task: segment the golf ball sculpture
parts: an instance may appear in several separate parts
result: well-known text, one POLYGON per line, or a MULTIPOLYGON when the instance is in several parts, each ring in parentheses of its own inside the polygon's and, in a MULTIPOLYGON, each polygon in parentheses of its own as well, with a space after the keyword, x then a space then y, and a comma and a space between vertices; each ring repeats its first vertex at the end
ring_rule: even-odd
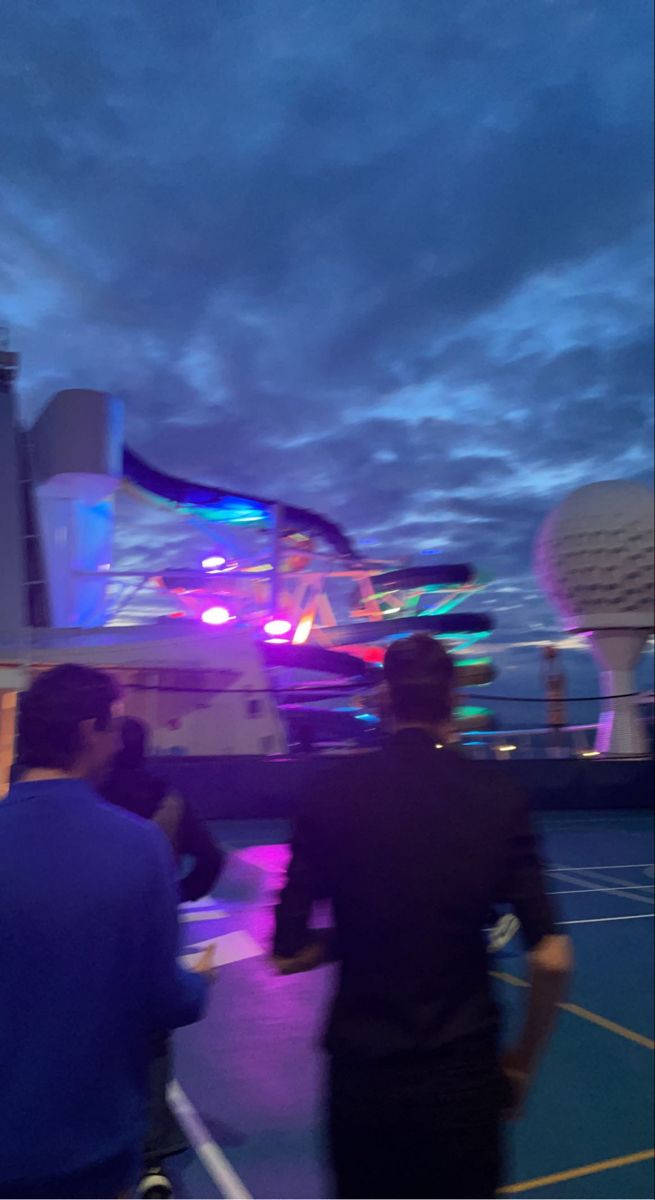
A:
POLYGON ((655 525, 652 494, 646 487, 626 481, 609 481, 588 485, 573 492, 546 518, 536 542, 535 569, 542 588, 560 614, 565 630, 586 636, 599 665, 602 701, 596 748, 605 756, 640 757, 649 753, 635 695, 634 668, 653 629, 655 605, 654 555, 655 551, 655 525))

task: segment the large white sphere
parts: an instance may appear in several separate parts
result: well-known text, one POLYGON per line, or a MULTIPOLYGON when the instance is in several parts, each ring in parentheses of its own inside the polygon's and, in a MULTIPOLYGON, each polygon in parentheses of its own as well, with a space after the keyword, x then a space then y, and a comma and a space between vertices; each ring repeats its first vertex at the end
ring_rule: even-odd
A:
POLYGON ((568 631, 610 628, 652 628, 655 605, 654 559, 655 547, 655 524, 652 493, 646 487, 625 481, 610 481, 588 485, 573 492, 547 517, 538 535, 536 546, 535 570, 544 591, 559 612, 568 631))

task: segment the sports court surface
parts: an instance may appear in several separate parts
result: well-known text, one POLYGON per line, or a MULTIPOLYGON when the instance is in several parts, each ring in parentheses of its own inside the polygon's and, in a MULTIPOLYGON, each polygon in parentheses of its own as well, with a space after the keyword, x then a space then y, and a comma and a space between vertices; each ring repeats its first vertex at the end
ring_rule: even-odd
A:
MULTIPOLYGON (((655 884, 652 819, 648 813, 548 813, 538 818, 549 872, 549 890, 557 895, 562 926, 574 938, 577 966, 573 987, 523 1121, 510 1130, 510 1176, 504 1193, 516 1196, 650 1198, 654 1195, 653 1157, 654 1065, 653 1018, 655 884)), ((190 948, 217 937, 226 963, 219 974, 206 1021, 177 1035, 176 1077, 171 1096, 196 1149, 169 1161, 178 1197, 312 1198, 329 1196, 320 1161, 320 1097, 323 1063, 315 1041, 331 980, 330 968, 282 980, 272 974, 261 951, 269 942, 272 906, 287 857, 285 823, 225 822, 215 832, 232 852, 229 866, 214 896, 182 909, 184 939, 190 948)), ((511 948, 490 960, 510 1034, 524 996, 522 959, 511 948)))

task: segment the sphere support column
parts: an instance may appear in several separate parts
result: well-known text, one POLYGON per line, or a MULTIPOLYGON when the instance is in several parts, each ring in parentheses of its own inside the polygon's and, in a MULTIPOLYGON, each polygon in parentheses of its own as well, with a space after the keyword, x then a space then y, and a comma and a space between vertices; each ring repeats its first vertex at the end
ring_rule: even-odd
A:
POLYGON ((639 659, 648 635, 648 630, 606 630, 594 630, 587 635, 600 669, 601 712, 598 725, 596 748, 603 756, 633 758, 648 757, 649 753, 644 727, 636 701, 634 668, 639 659))

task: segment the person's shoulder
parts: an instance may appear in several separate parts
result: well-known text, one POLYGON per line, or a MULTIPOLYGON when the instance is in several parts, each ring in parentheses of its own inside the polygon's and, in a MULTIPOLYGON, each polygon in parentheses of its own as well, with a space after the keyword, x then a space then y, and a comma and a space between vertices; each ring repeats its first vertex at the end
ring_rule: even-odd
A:
POLYGON ((334 758, 324 766, 318 768, 315 783, 315 792, 342 790, 357 787, 362 780, 371 778, 381 773, 386 758, 384 749, 357 751, 334 758))
POLYGON ((317 762, 314 776, 306 782, 298 806, 298 814, 308 821, 320 820, 328 808, 333 820, 341 809, 350 809, 357 798, 376 794, 375 781, 384 776, 384 753, 381 749, 335 757, 329 761, 317 762))
POLYGON ((102 796, 113 804, 147 819, 152 817, 164 798, 166 787, 165 781, 144 765, 133 767, 124 767, 119 765, 112 770, 100 789, 102 796))
POLYGON ((499 763, 472 759, 455 750, 440 755, 445 777, 453 782, 463 794, 483 805, 493 808, 496 814, 504 813, 508 815, 526 807, 526 799, 522 790, 503 764, 499 763))
POLYGON ((123 844, 127 847, 140 848, 153 854, 158 851, 160 842, 166 843, 165 837, 152 821, 123 808, 117 806, 99 795, 94 811, 94 819, 106 837, 112 838, 115 842, 123 844))

